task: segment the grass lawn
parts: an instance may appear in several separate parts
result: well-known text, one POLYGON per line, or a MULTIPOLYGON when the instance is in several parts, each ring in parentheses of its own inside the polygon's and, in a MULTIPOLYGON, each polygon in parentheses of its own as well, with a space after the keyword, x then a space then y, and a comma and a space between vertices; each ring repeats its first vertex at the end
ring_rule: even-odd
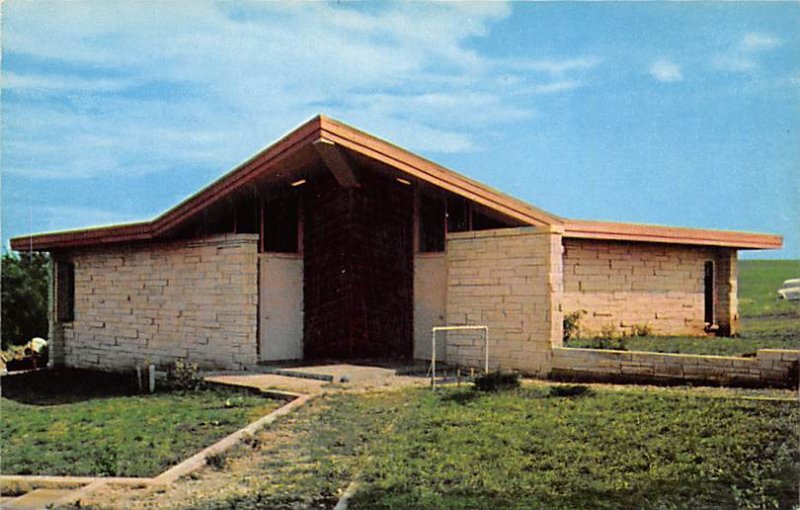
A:
POLYGON ((800 303, 777 299, 777 291, 785 280, 792 278, 800 278, 800 260, 740 260, 739 265, 739 308, 741 317, 758 317, 780 315, 789 315, 800 319, 800 303))
POLYGON ((784 280, 800 276, 800 261, 788 260, 740 260, 739 273, 739 298, 741 321, 741 334, 735 338, 715 337, 689 337, 651 336, 608 339, 571 339, 565 344, 569 347, 582 348, 620 349, 634 351, 699 354, 730 356, 751 356, 758 348, 800 349, 800 303, 776 299, 776 292, 784 280))
POLYGON ((357 472, 364 481, 350 509, 470 509, 769 508, 789 508, 797 501, 799 408, 795 402, 743 399, 739 390, 594 386, 576 397, 551 388, 577 388, 539 382, 510 393, 482 394, 465 387, 439 390, 419 389, 358 395, 338 394, 321 397, 262 434, 259 449, 243 448, 233 454, 225 471, 207 470, 161 494, 110 493, 88 504, 98 508, 120 504, 128 508, 257 509, 331 508, 357 472))
POLYGON ((153 476, 277 407, 277 402, 253 394, 227 388, 212 388, 195 391, 164 391, 149 395, 136 395, 126 377, 70 370, 52 373, 44 372, 3 378, 2 385, 0 440, 2 447, 2 472, 6 474, 53 475, 153 476))
POLYGON ((800 349, 800 315, 793 317, 770 316, 742 318, 742 333, 737 337, 688 337, 658 336, 628 337, 611 339, 571 339, 566 343, 566 347, 583 348, 618 349, 633 351, 696 354, 728 356, 753 356, 758 348, 791 349, 800 349))

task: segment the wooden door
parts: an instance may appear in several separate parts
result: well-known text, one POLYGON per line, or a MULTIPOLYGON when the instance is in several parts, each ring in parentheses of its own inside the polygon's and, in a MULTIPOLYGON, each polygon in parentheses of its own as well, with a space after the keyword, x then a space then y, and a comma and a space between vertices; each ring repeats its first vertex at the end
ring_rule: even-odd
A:
MULTIPOLYGON (((414 327, 414 358, 427 360, 431 359, 431 327, 446 325, 447 283, 447 266, 445 253, 417 255, 414 260, 414 309, 413 313, 414 327)), ((437 338, 437 358, 440 362, 445 360, 445 336, 441 333, 437 338)))
POLYGON ((259 343, 261 360, 281 360, 302 359, 303 355, 303 260, 301 255, 268 253, 260 255, 260 283, 259 316, 260 334, 259 343))

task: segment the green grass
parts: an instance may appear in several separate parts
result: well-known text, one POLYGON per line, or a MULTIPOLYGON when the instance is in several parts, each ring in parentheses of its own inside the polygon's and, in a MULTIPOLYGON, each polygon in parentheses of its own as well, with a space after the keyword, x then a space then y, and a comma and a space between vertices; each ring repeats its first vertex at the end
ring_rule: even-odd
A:
POLYGON ((217 388, 183 392, 160 392, 150 395, 134 395, 128 381, 116 376, 72 371, 41 373, 3 378, 3 397, 0 401, 0 443, 2 447, 2 472, 6 474, 51 475, 153 476, 277 407, 277 402, 237 390, 217 388))
POLYGON ((272 448, 273 436, 265 437, 256 472, 265 474, 260 478, 240 472, 237 479, 248 479, 247 487, 234 495, 207 494, 180 508, 215 509, 255 509, 330 508, 355 475, 361 472, 362 486, 349 507, 355 509, 490 509, 747 508, 788 508, 797 500, 798 434, 796 424, 800 416, 797 403, 745 399, 736 391, 669 388, 592 389, 585 392, 553 392, 550 384, 538 384, 507 393, 483 394, 464 388, 448 388, 435 393, 427 389, 360 395, 337 394, 318 399, 272 433, 292 439, 272 448))
POLYGON ((740 260, 739 273, 739 298, 741 322, 740 336, 734 338, 716 337, 651 336, 615 338, 610 341, 601 339, 571 339, 566 343, 567 347, 618 349, 637 351, 734 356, 752 356, 758 348, 800 349, 800 302, 791 302, 777 299, 776 292, 784 280, 800 275, 800 261, 788 260, 740 260))
POLYGON ((741 260, 739 264, 739 308, 741 317, 755 317, 781 315, 789 315, 800 319, 800 303, 777 299, 777 291, 785 280, 792 278, 800 278, 800 260, 741 260))
POLYGON ((653 336, 616 338, 609 341, 602 339, 570 339, 565 346, 576 348, 618 349, 632 351, 695 354, 726 356, 754 356, 756 351, 763 348, 782 349, 800 349, 800 319, 776 316, 746 318, 742 320, 742 331, 739 337, 699 337, 653 336))

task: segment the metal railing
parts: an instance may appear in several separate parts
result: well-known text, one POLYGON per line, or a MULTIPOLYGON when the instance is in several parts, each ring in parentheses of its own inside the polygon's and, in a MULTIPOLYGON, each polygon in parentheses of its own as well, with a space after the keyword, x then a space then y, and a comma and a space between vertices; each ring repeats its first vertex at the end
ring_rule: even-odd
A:
POLYGON ((436 333, 442 331, 483 330, 484 344, 484 372, 489 373, 489 328, 485 325, 464 325, 462 326, 436 326, 431 328, 432 334, 431 370, 431 384, 432 388, 436 388, 436 333))

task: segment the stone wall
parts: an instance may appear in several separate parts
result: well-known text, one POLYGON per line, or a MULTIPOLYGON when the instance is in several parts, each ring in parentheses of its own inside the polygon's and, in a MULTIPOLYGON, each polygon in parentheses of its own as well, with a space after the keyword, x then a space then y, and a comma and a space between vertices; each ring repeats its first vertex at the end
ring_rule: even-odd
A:
POLYGON ((586 312, 581 321, 581 336, 591 336, 605 329, 613 329, 617 334, 631 333, 636 326, 647 326, 654 334, 675 335, 705 335, 704 306, 704 263, 710 260, 715 262, 716 283, 715 298, 716 322, 724 334, 737 332, 738 323, 736 297, 736 251, 706 247, 569 239, 564 239, 564 313, 582 310, 586 312))
MULTIPOLYGON (((495 368, 516 369, 529 373, 543 375, 550 371, 551 346, 561 344, 561 236, 559 232, 543 228, 523 227, 447 234, 448 284, 447 325, 488 325, 490 338, 490 365, 495 368)), ((446 338, 446 362, 466 366, 482 367, 484 350, 480 333, 449 333, 446 338)))
POLYGON ((554 348, 551 376, 558 379, 621 382, 687 382, 720 385, 760 387, 765 386, 790 387, 797 385, 800 350, 759 349, 755 358, 653 353, 649 352, 554 348))
POLYGON ((129 369, 146 361, 165 366, 180 358, 207 368, 242 369, 257 363, 257 314, 258 300, 257 235, 239 234, 218 236, 197 240, 124 247, 110 247, 69 253, 68 258, 75 264, 75 316, 73 322, 53 325, 62 333, 63 349, 56 349, 66 366, 109 370, 129 369))

